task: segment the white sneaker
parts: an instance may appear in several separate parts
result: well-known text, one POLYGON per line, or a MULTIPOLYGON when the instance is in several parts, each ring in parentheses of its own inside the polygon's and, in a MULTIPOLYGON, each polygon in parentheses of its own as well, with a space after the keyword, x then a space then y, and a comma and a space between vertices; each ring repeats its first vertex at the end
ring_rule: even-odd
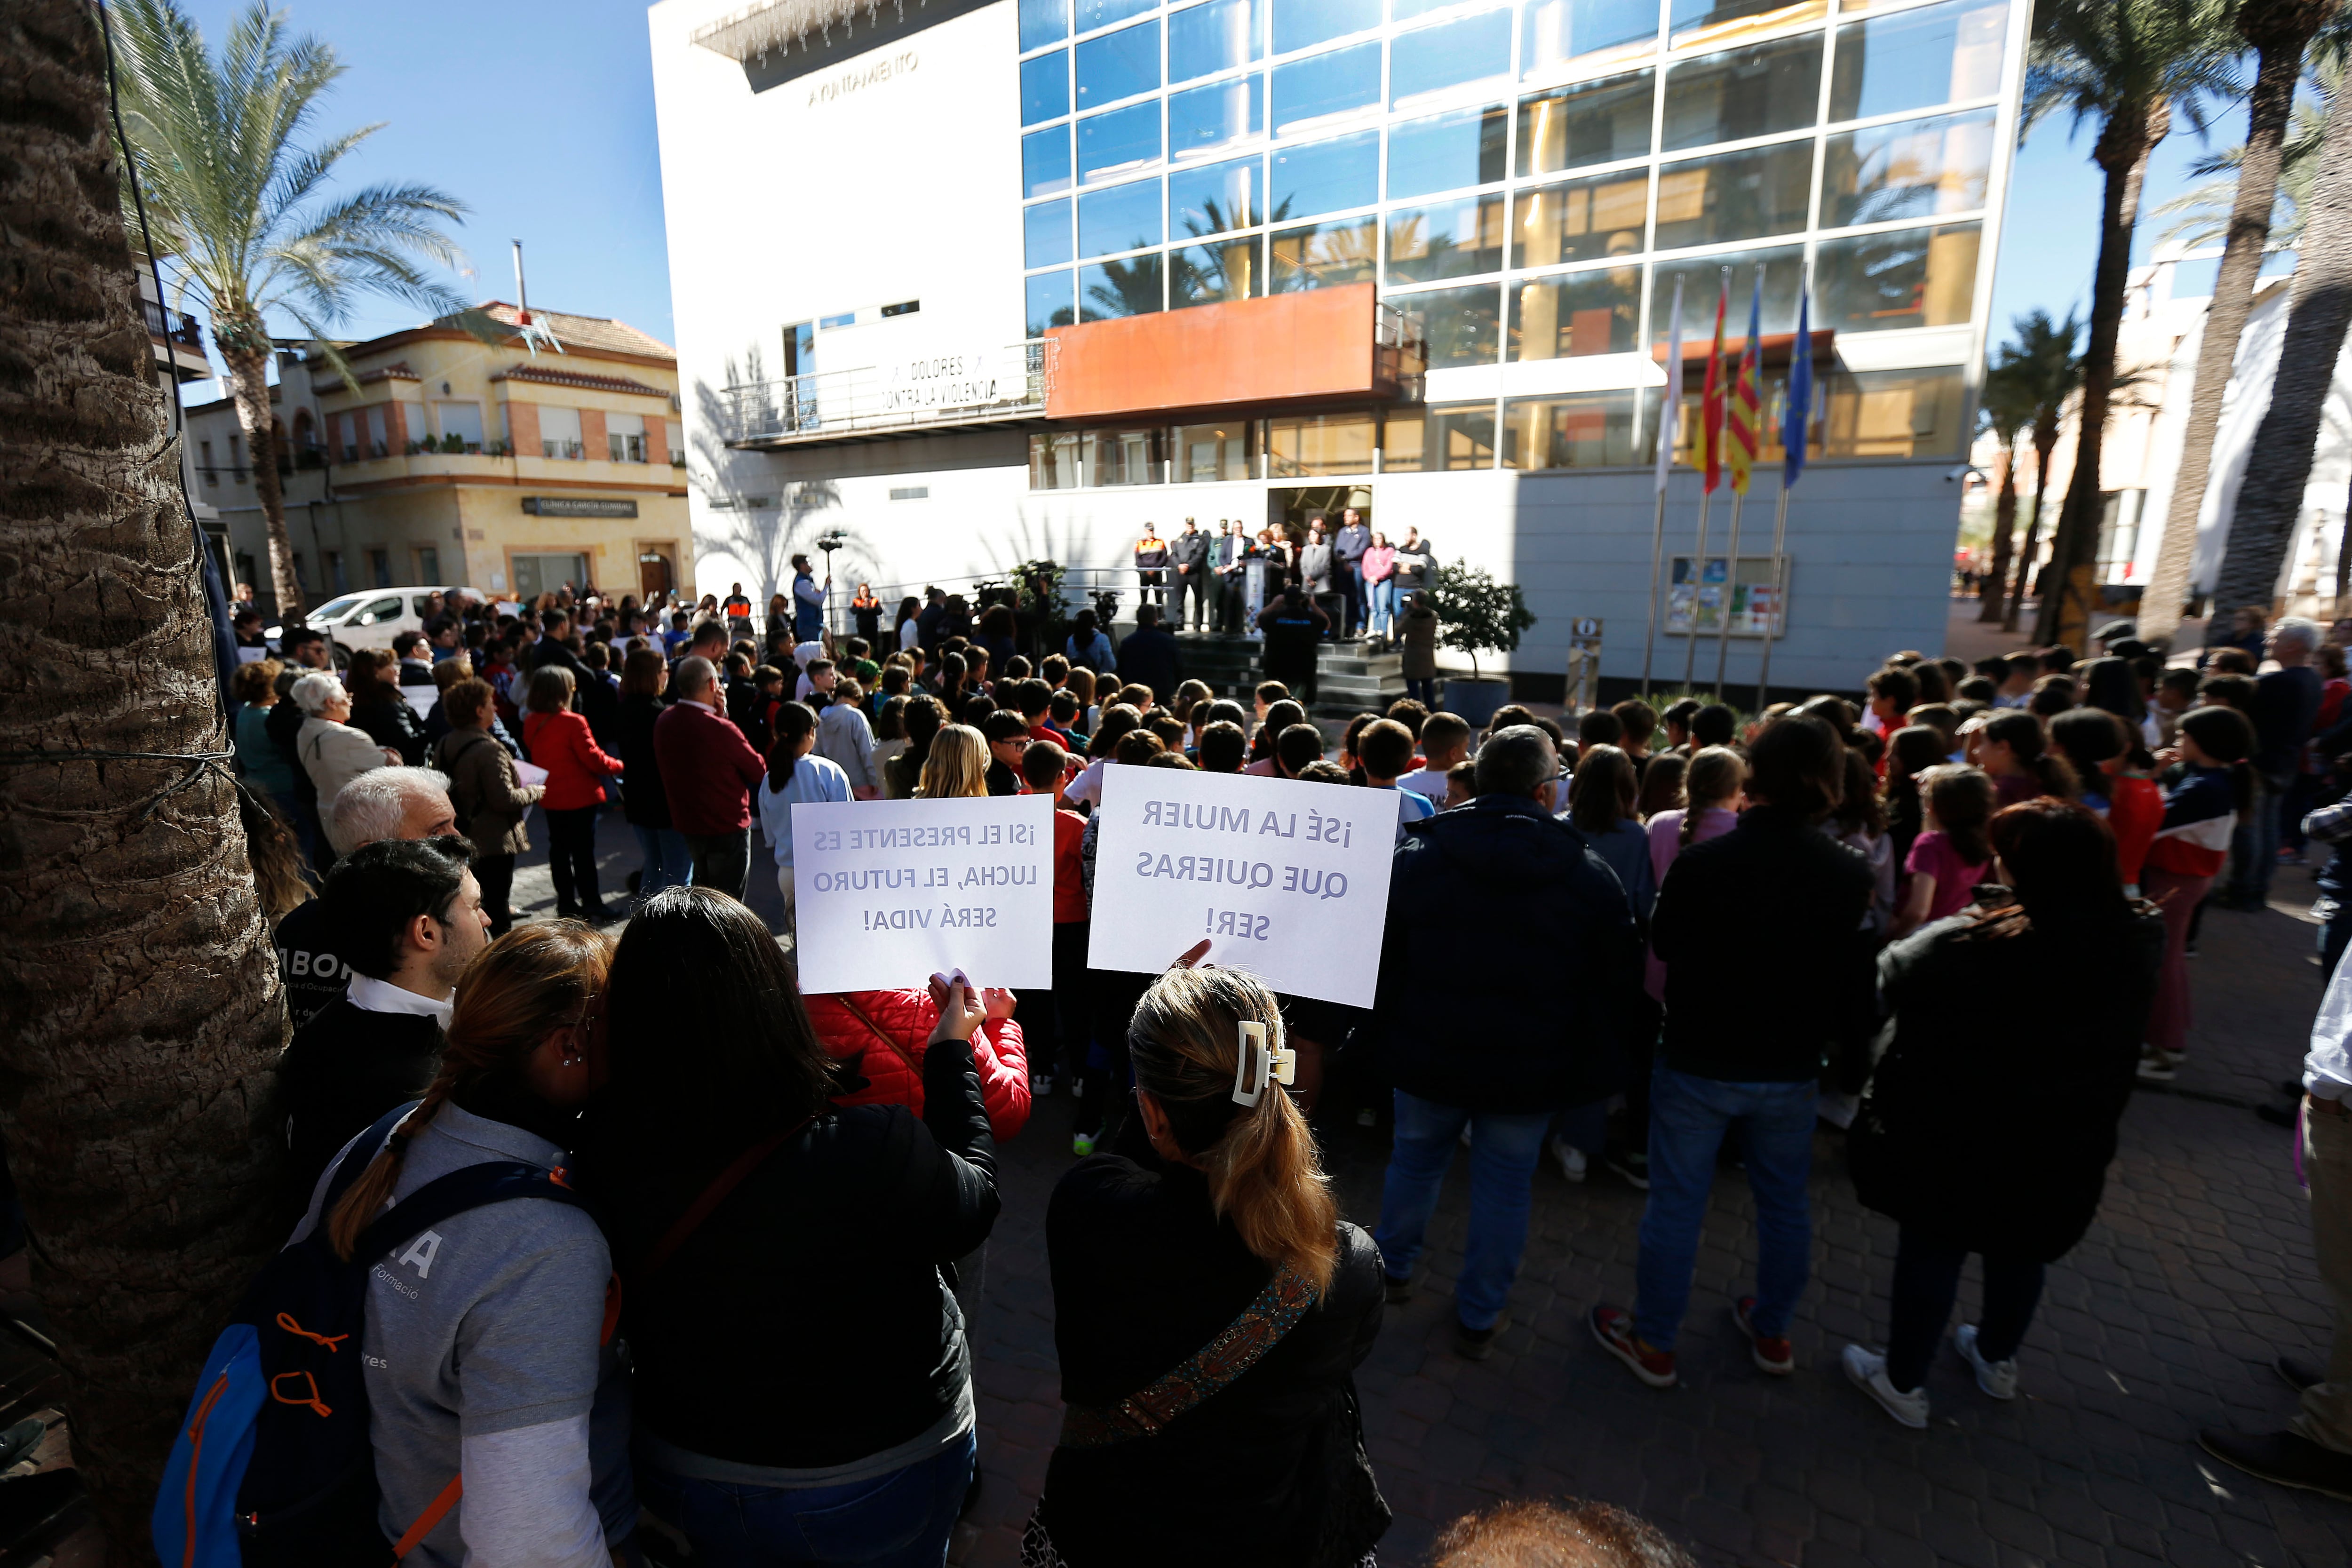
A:
POLYGON ((1817 1118, 1841 1130, 1850 1129, 1859 1108, 1859 1096, 1832 1091, 1824 1091, 1817 1097, 1817 1118))
POLYGON ((2179 1055, 2152 1047, 2146 1049, 2137 1066, 2137 1076, 2142 1081, 2167 1083, 2177 1080, 2179 1055))
POLYGON ((1034 1100, 1048 1099, 1055 1089, 1055 1079, 1051 1073, 1037 1073, 1032 1075, 1030 1084, 1034 1100))
POLYGON ((1550 1144, 1551 1151, 1561 1170, 1564 1178, 1570 1183, 1582 1183, 1586 1178, 1589 1162, 1585 1152, 1564 1141, 1554 1139, 1550 1144))
POLYGON ((1924 1386, 1906 1394, 1895 1389, 1886 1376, 1885 1357, 1856 1344, 1847 1344, 1841 1356, 1846 1374, 1854 1384, 1872 1398, 1893 1418, 1906 1427, 1924 1430, 1928 1425, 1929 1404, 1924 1386))
POLYGON ((1956 1330, 1954 1343, 1958 1352, 1973 1369, 1979 1388, 1989 1396, 2005 1401, 2016 1398, 2018 1372, 2014 1358, 1993 1363, 1983 1358, 1978 1348, 1978 1326, 1964 1323, 1956 1330))

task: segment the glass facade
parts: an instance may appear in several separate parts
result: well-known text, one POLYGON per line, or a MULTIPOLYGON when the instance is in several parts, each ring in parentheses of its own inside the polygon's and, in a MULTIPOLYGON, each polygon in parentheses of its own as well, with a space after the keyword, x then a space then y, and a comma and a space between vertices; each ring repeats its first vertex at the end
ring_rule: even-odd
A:
MULTIPOLYGON (((1842 337, 1970 322, 2015 0, 1516 0, 1486 5, 1416 0, 1020 0, 1020 98, 1029 329, 1366 281, 1420 324, 1432 372, 1600 354, 1635 355, 1664 341, 1675 279, 1683 279, 1685 340, 1708 335, 1723 267, 1732 268, 1727 340, 1739 342, 1759 264, 1767 334, 1792 331, 1801 277, 1812 269, 1815 324, 1842 337)), ((1497 403, 1480 426, 1471 412, 1418 415, 1341 440, 1266 426, 1238 459, 1242 468, 1312 474, 1393 469, 1496 465, 1536 470, 1638 461, 1656 409, 1630 388, 1497 403)), ((1845 426, 1823 437, 1825 457, 1917 455, 1959 449, 1957 369, 1822 374, 1823 405, 1842 405, 1845 426)), ((1099 464, 1073 458, 1047 466, 1091 483, 1099 464)))

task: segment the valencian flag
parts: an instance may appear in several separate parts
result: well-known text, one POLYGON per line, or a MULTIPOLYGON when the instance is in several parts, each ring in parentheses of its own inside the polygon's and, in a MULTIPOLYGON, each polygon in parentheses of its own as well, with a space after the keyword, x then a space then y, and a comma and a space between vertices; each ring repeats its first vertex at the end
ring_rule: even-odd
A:
POLYGON ((1722 271, 1713 339, 1703 391, 1701 429, 1705 494, 1712 494, 1721 480, 1725 414, 1725 395, 1723 357, 1729 269, 1727 266, 1722 271))
POLYGON ((1760 361, 1760 290, 1763 268, 1758 267, 1746 339, 1729 403, 1724 455, 1734 492, 1743 497, 1748 491, 1754 460, 1760 446, 1761 414, 1759 385, 1760 361))
POLYGON ((1813 401, 1813 366, 1810 341, 1809 290, 1801 286, 1800 317, 1787 390, 1781 434, 1784 454, 1783 489, 1794 487, 1807 461, 1810 416, 1813 401))

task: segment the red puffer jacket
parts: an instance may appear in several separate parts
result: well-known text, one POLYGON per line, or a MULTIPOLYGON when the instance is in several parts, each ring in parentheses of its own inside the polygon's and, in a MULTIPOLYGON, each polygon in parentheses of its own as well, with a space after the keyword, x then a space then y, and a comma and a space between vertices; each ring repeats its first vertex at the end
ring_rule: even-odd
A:
MULTIPOLYGON (((835 1100, 842 1105, 899 1104, 921 1117, 924 1102, 920 1064, 939 1012, 926 989, 803 995, 804 1005, 820 1039, 834 1058, 853 1061, 869 1086, 835 1100)), ((986 1022, 971 1040, 982 1097, 992 1136, 1001 1142, 1017 1136, 1030 1117, 1031 1099, 1022 1031, 1018 1022, 1010 1019, 986 1022)))

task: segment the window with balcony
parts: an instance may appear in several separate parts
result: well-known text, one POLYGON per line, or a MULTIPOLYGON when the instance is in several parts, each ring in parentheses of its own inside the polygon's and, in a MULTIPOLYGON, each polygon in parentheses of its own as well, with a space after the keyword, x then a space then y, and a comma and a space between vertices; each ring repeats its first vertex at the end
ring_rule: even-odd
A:
POLYGON ((1658 33, 1657 6, 1647 0, 1530 0, 1523 10, 1520 66, 1523 76, 1534 76, 1555 68, 1568 61, 1614 53, 1632 55, 1654 50, 1658 33))
POLYGON ((1396 122, 1390 126, 1386 194, 1392 200, 1501 181, 1506 172, 1509 110, 1497 103, 1396 122))
POLYGON ((1289 134, 1323 119, 1376 105, 1381 98, 1381 47, 1376 40, 1301 58, 1276 67, 1271 77, 1271 117, 1275 135, 1289 134))
POLYGON ((1293 292, 1371 280, 1376 274, 1377 219, 1367 216, 1275 231, 1271 245, 1271 292, 1293 292))
POLYGON ((386 408, 383 404, 370 405, 364 411, 366 436, 365 450, 368 457, 380 458, 389 455, 386 408))
POLYGON ((1378 131, 1366 131, 1326 141, 1276 149, 1270 159, 1270 211, 1290 220, 1372 205, 1379 199, 1380 139, 1378 131))
POLYGON ((1162 256, 1151 254, 1085 267, 1078 271, 1077 290, 1081 321, 1108 320, 1156 312, 1164 308, 1162 256))
POLYGON ((1391 284, 1422 282, 1499 271, 1504 265, 1506 198, 1498 194, 1413 208, 1394 210, 1386 215, 1387 253, 1385 278, 1391 284))
POLYGON ((1948 0, 1839 27, 1829 110, 1831 121, 1867 118, 1995 95, 1999 89, 2008 11, 2005 0, 1948 0))
POLYGON ((1506 404, 1501 466, 1507 468, 1532 470, 1633 465, 1644 460, 1641 415, 1644 403, 1654 404, 1655 393, 1628 389, 1545 399, 1513 400, 1506 404))
POLYGON ((1509 75, 1513 13, 1507 6, 1454 19, 1396 36, 1392 40, 1390 73, 1391 107, 1401 107, 1423 96, 1491 79, 1509 75))
POLYGON ((1829 136, 1824 154, 1822 225, 1843 226, 1978 210, 1985 205, 1993 145, 1994 110, 1988 109, 1965 113, 1895 122, 1829 136))
POLYGON ((1664 165, 1659 171, 1655 247, 1668 249, 1742 240, 1801 230, 1807 226, 1814 143, 1807 140, 1664 165))
POLYGON ((1620 174, 1563 183, 1518 194, 1511 230, 1514 267, 1535 268, 1641 253, 1647 216, 1648 174, 1637 169, 1620 174))
POLYGON ((200 441, 201 468, 205 483, 208 486, 215 486, 217 482, 217 472, 214 465, 212 443, 208 440, 200 441))
POLYGON ((1815 32, 1701 57, 1673 65, 1666 80, 1662 148, 1667 152, 1766 135, 1814 124, 1818 113, 1822 36, 1815 32))
POLYGON ((1588 166, 1648 155, 1652 147, 1652 121, 1655 72, 1649 68, 1574 84, 1522 99, 1518 108, 1517 174, 1524 176, 1588 166))
POLYGON ((1381 0, 1273 0, 1273 52, 1279 56, 1332 39, 1380 26, 1381 20, 1381 0))
POLYGON ((1958 324, 1970 319, 1981 226, 1971 223, 1882 233, 1822 241, 1816 249, 1817 322, 1844 333, 1958 324))
POLYGON ((484 440, 481 407, 478 401, 437 401, 434 405, 436 419, 442 435, 445 450, 450 438, 455 437, 463 451, 479 451, 484 440))
POLYGON ((1641 293, 1641 268, 1628 266, 1515 281, 1507 288, 1510 302, 1507 356, 1515 362, 1636 352, 1641 293))
POLYGON ((635 414, 607 413, 605 416, 609 460, 615 462, 642 463, 646 461, 645 422, 642 416, 635 414))
POLYGON ((1427 366, 1432 370, 1477 364, 1492 364, 1497 362, 1501 310, 1499 286, 1491 283, 1466 288, 1433 290, 1393 296, 1387 302, 1418 321, 1428 352, 1427 366))
POLYGON ((1212 0, 1208 3, 1171 13, 1167 20, 1168 80, 1177 84, 1239 67, 1262 58, 1265 53, 1264 0, 1212 0))
POLYGON ((541 455, 546 458, 573 460, 583 458, 584 453, 581 418, 578 409, 542 405, 538 409, 541 436, 541 455))

